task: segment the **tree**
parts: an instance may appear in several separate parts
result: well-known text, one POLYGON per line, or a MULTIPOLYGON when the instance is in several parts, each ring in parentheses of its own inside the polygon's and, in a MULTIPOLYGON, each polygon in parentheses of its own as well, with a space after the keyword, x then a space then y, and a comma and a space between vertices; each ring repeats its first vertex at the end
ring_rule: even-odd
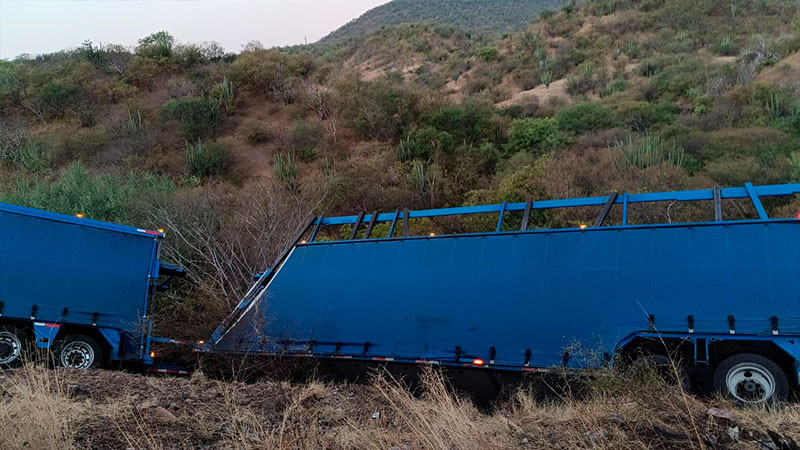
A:
POLYGON ((141 39, 138 42, 136 53, 141 56, 162 61, 171 58, 173 54, 174 42, 174 37, 169 33, 165 31, 159 31, 141 39))
POLYGON ((125 47, 114 44, 106 47, 107 58, 108 66, 115 71, 122 77, 124 78, 128 75, 128 71, 130 67, 131 59, 131 55, 125 47))
POLYGON ((313 82, 306 82, 304 86, 302 97, 304 104, 315 111, 320 120, 325 122, 326 129, 336 144, 337 141, 338 123, 346 105, 338 92, 329 87, 313 82))

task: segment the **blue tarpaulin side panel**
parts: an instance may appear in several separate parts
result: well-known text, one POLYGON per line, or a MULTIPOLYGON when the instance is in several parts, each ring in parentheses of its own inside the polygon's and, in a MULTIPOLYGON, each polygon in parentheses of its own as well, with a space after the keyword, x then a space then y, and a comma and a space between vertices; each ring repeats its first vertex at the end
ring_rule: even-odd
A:
POLYGON ((33 314, 36 320, 103 327, 128 331, 140 337, 144 329, 144 319, 150 288, 150 276, 156 276, 159 239, 158 233, 83 219, 8 205, 0 204, 0 300, 3 304, 3 317, 9 318, 30 319, 33 314))
POLYGON ((531 365, 544 367, 561 364, 564 349, 572 348, 576 364, 591 364, 590 357, 581 362, 580 353, 610 352, 625 335, 650 329, 648 318, 652 314, 658 332, 687 332, 687 316, 694 316, 696 332, 729 333, 728 316, 735 316, 737 334, 770 335, 770 317, 779 316, 782 335, 800 333, 800 220, 760 221, 602 228, 452 236, 298 244, 270 281, 265 291, 215 345, 218 350, 261 352, 295 352, 453 361, 459 346, 462 358, 490 359, 490 348, 496 348, 496 365, 522 366, 527 349, 531 349, 531 365))

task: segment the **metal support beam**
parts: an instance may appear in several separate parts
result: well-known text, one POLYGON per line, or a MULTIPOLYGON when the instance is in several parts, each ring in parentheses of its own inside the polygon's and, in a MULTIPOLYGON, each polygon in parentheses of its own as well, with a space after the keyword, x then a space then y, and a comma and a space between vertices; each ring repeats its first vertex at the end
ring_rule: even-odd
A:
POLYGON ((598 227, 602 226, 608 215, 612 207, 616 201, 618 196, 617 191, 609 195, 608 200, 605 204, 601 212, 594 225, 594 227, 598 227))
POLYGON ((315 239, 321 226, 323 217, 321 215, 317 220, 315 225, 314 226, 312 233, 308 241, 309 242, 314 242, 315 239))
POLYGON ((507 202, 503 202, 500 212, 498 221, 496 229, 496 232, 500 232, 502 229, 502 225, 503 223, 506 206, 507 202))
POLYGON ((768 216, 761 202, 758 194, 752 183, 748 182, 745 185, 745 189, 753 204, 759 216, 759 220, 767 220, 768 216))
POLYGON ((626 191, 623 195, 623 210, 622 225, 627 225, 628 213, 628 199, 629 195, 626 191))
POLYGON ((357 234, 359 228, 363 220, 365 213, 361 212, 358 216, 356 221, 353 227, 352 231, 350 235, 349 240, 354 240, 357 234))
POLYGON ((400 216, 400 212, 398 209, 395 214, 394 219, 392 220, 390 228, 388 233, 387 238, 392 238, 396 227, 397 221, 400 216))
POLYGON ((532 199, 528 199, 526 203, 523 218, 521 227, 521 231, 526 231, 529 225, 530 215, 533 204, 533 200, 532 199))
POLYGON ((409 211, 406 207, 403 212, 404 233, 406 237, 410 236, 409 217, 409 211))
POLYGON ((365 233, 365 239, 369 239, 371 235, 373 229, 378 216, 378 211, 374 211, 372 214, 365 233))
POLYGON ((713 188, 714 204, 714 211, 715 221, 722 221, 722 207, 721 188, 718 184, 713 188))

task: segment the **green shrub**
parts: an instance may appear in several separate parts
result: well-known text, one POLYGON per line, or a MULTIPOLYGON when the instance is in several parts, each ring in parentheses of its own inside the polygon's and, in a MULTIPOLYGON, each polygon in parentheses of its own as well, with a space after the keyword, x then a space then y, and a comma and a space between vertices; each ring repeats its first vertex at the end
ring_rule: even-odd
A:
POLYGON ((635 140, 631 134, 624 140, 616 142, 615 147, 619 153, 620 161, 623 166, 644 169, 653 166, 665 163, 680 167, 684 165, 684 153, 683 149, 678 148, 674 142, 668 143, 659 137, 652 134, 648 133, 641 137, 635 140))
POLYGON ((468 143, 476 143, 486 139, 489 130, 491 125, 490 122, 495 110, 492 106, 476 102, 466 102, 461 106, 446 106, 442 107, 429 116, 423 118, 423 121, 432 127, 446 132, 454 138, 459 144, 468 143))
POLYGON ((404 85, 397 85, 383 81, 375 82, 364 82, 358 81, 341 86, 344 95, 345 109, 344 118, 363 138, 379 140, 392 140, 402 136, 405 130, 409 128, 418 116, 420 97, 418 93, 404 85))
POLYGON ((646 77, 651 77, 661 72, 664 68, 666 64, 663 60, 655 59, 648 59, 641 62, 638 69, 639 75, 646 77))
POLYGON ((640 44, 636 42, 626 42, 624 46, 622 47, 621 51, 631 59, 636 59, 640 57, 642 53, 642 48, 640 44))
POLYGON ((476 56, 481 59, 488 62, 496 60, 499 55, 499 50, 493 47, 486 46, 479 48, 476 52, 476 56))
POLYGON ((698 151, 707 161, 728 156, 739 158, 746 156, 752 156, 762 158, 781 156, 787 156, 797 150, 797 140, 790 134, 773 128, 761 127, 748 127, 717 130, 709 133, 705 133, 702 137, 706 140, 705 145, 698 151))
POLYGON ((300 80, 308 77, 314 68, 314 61, 308 54, 302 53, 291 54, 275 50, 256 49, 243 51, 229 67, 228 74, 232 81, 240 85, 267 92, 277 97, 287 104, 293 103, 296 94, 295 89, 300 80))
POLYGON ((61 82, 49 81, 40 88, 35 94, 37 106, 43 115, 52 117, 64 114, 69 107, 75 105, 79 100, 81 93, 81 88, 73 84, 61 82))
POLYGON ((179 121, 181 134, 185 139, 194 141, 202 137, 206 137, 215 135, 220 124, 219 101, 215 99, 206 97, 184 97, 171 100, 163 104, 162 111, 167 118, 179 121))
POLYGON ((797 166, 792 166, 798 162, 796 158, 788 157, 758 158, 754 156, 737 157, 733 156, 727 156, 707 162, 704 167, 704 172, 719 184, 729 186, 740 186, 747 182, 751 182, 755 184, 771 184, 784 183, 793 179, 797 174, 797 166))
POLYGON ((793 128, 796 133, 797 137, 800 138, 800 104, 799 102, 796 106, 795 104, 794 113, 792 119, 792 124, 793 128))
POLYGON ((435 154, 450 153, 454 147, 453 138, 449 133, 430 127, 412 130, 399 144, 397 150, 397 159, 402 162, 414 160, 426 160, 435 154))
POLYGON ((731 37, 732 36, 721 36, 715 43, 712 50, 716 54, 726 56, 732 56, 737 54, 737 49, 731 37))
POLYGON ((91 175, 81 163, 74 163, 65 169, 54 179, 44 178, 19 180, 13 190, 0 195, 0 201, 6 202, 68 214, 81 213, 92 219, 111 221, 141 226, 147 220, 149 208, 158 203, 160 199, 171 193, 174 187, 167 177, 148 174, 123 176, 114 174, 91 175))
POLYGON ((18 97, 20 78, 17 72, 17 65, 8 61, 0 60, 0 108, 13 105, 18 97))
POLYGON ((607 106, 594 102, 581 102, 566 107, 558 111, 555 117, 559 126, 563 130, 580 134, 612 128, 618 124, 613 110, 607 106))
POLYGON ((562 148, 569 144, 571 140, 560 129, 556 120, 552 118, 532 118, 528 119, 519 119, 514 121, 509 130, 509 140, 505 147, 508 154, 513 154, 522 151, 526 151, 535 154, 541 154, 562 148))
POLYGON ((655 126, 670 123, 674 118, 677 111, 676 105, 669 103, 629 102, 618 105, 617 110, 619 119, 627 126, 633 130, 643 132, 655 126))
POLYGON ((316 149, 324 137, 324 130, 321 124, 317 122, 309 122, 301 120, 295 120, 289 131, 289 138, 290 144, 296 155, 303 159, 313 159, 316 153, 316 149))
POLYGON ((51 168, 53 159, 52 154, 52 150, 49 145, 41 141, 28 139, 18 148, 0 148, 0 158, 4 161, 18 165, 28 171, 34 173, 42 172, 51 168))
POLYGON ((607 97, 620 92, 627 90, 631 85, 628 81, 617 79, 619 80, 614 80, 606 87, 600 90, 599 94, 601 98, 607 97))
POLYGON ((213 142, 203 143, 198 139, 197 144, 186 143, 188 168, 190 176, 201 178, 219 174, 223 172, 229 161, 226 151, 218 144, 213 142))

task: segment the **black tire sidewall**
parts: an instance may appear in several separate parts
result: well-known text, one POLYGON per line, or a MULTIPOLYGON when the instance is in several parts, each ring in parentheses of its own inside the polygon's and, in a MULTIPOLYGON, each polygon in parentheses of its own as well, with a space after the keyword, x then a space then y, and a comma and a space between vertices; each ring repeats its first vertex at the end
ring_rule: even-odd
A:
POLYGON ((31 339, 28 333, 23 329, 10 325, 0 325, 0 332, 7 332, 13 334, 19 341, 21 346, 20 351, 20 357, 8 364, 0 364, 0 368, 13 368, 20 367, 23 363, 27 354, 31 348, 31 339))
POLYGON ((747 362, 755 363, 762 366, 770 372, 775 381, 775 391, 772 397, 763 403, 772 404, 786 400, 789 395, 789 384, 785 372, 773 361, 760 355, 752 354, 738 354, 727 358, 721 362, 715 371, 713 380, 714 390, 726 397, 739 403, 748 404, 738 401, 731 395, 726 382, 728 372, 736 365, 747 362))
POLYGON ((61 361, 61 355, 62 351, 68 344, 76 342, 83 342, 89 345, 92 349, 94 353, 94 359, 88 368, 91 369, 99 367, 103 360, 103 355, 102 350, 98 342, 92 337, 84 335, 70 335, 65 338, 58 341, 53 345, 53 355, 55 366, 64 367, 61 361))

